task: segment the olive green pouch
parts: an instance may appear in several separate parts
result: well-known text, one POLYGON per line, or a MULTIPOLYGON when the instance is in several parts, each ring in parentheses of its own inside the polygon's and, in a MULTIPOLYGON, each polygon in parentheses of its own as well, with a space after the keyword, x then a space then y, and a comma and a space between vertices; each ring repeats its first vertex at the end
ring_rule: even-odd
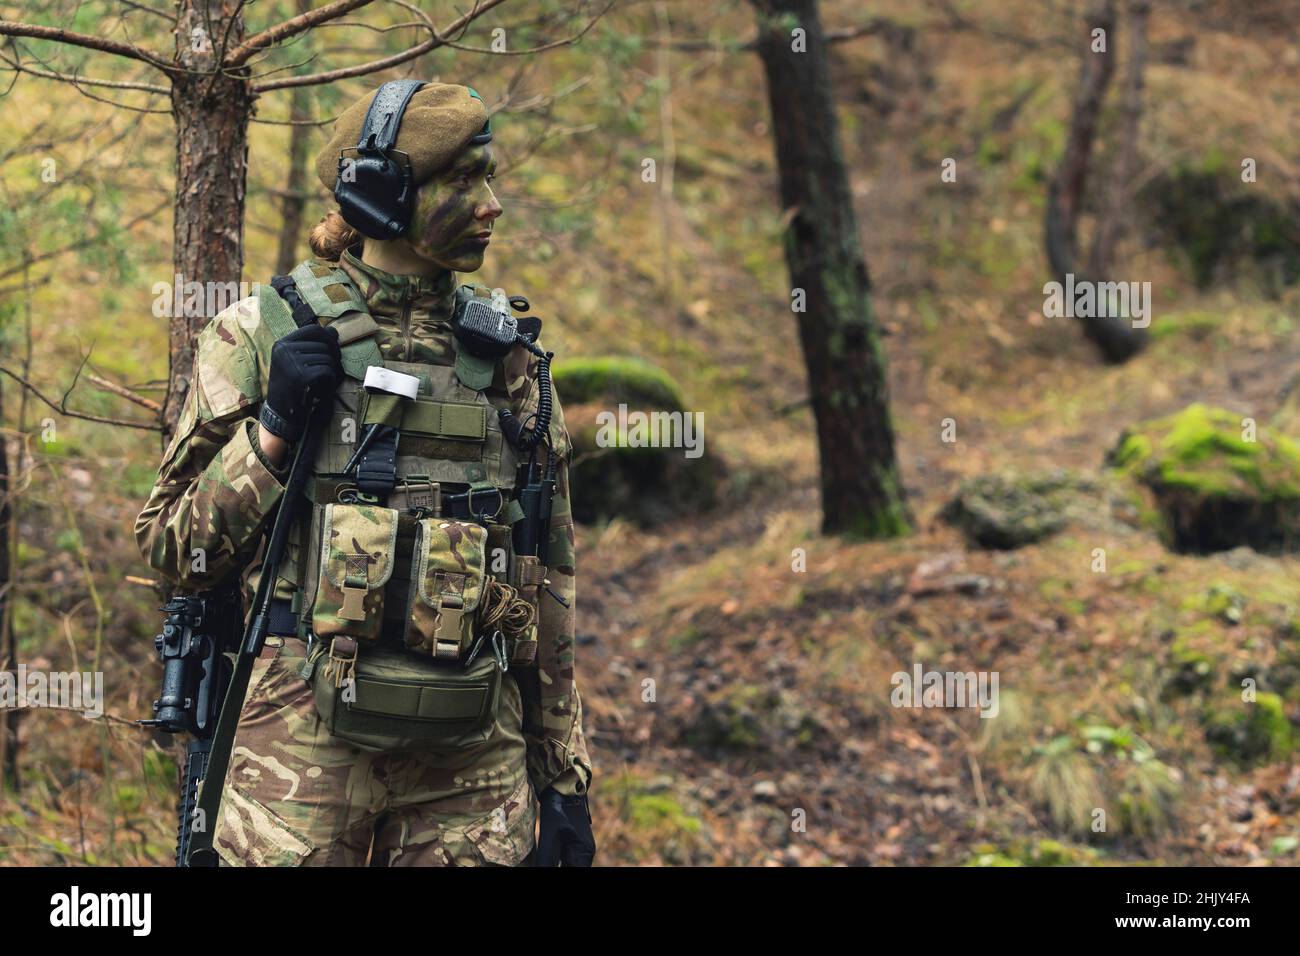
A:
POLYGON ((416 530, 404 643, 410 650, 430 655, 436 660, 454 662, 466 656, 476 635, 476 621, 486 585, 488 531, 481 524, 434 517, 421 519, 416 530))
POLYGON ((443 663, 382 642, 359 649, 344 636, 314 647, 300 673, 311 683, 318 712, 330 734, 363 750, 378 752, 459 749, 481 743, 490 735, 499 700, 503 673, 497 657, 489 651, 475 656, 469 667, 443 663), (352 658, 346 679, 341 679, 336 660, 346 660, 350 651, 352 658))
POLYGON ((384 587, 393 573, 399 513, 379 505, 331 503, 325 506, 322 519, 319 583, 312 612, 312 630, 316 637, 327 643, 335 636, 345 635, 366 643, 378 639, 382 630, 384 587))

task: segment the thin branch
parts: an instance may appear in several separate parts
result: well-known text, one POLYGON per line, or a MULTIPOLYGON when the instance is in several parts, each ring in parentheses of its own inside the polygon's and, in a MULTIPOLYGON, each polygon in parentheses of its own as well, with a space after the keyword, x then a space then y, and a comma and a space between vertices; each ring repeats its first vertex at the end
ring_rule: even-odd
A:
POLYGON ((120 0, 124 5, 164 18, 174 23, 178 20, 175 15, 159 9, 140 3, 135 0, 120 0))
POLYGON ((19 290, 25 290, 47 284, 54 279, 52 275, 45 276, 38 280, 30 281, 26 281, 7 286, 0 286, 0 297, 19 290))
MULTIPOLYGON (((227 17, 220 46, 215 57, 215 62, 219 65, 207 87, 209 91, 217 73, 225 73, 223 65, 229 42, 231 31, 237 21, 241 21, 241 15, 247 0, 239 0, 235 10, 227 17)), ((205 18, 208 18, 208 8, 205 6, 205 18)), ((210 30, 210 21, 208 25, 210 30)))
POLYGON ((53 79, 65 82, 110 88, 139 90, 163 94, 170 94, 169 88, 159 85, 140 82, 101 80, 43 70, 34 69, 23 65, 19 61, 11 60, 0 52, 0 59, 16 71, 44 78, 53 79))
POLYGON ((319 120, 281 120, 262 118, 252 118, 252 122, 272 125, 293 126, 321 126, 330 124, 336 121, 341 114, 319 120))
POLYGON ((474 53, 498 56, 520 56, 538 53, 575 43, 593 28, 598 21, 605 16, 614 5, 617 0, 611 0, 600 12, 594 15, 588 23, 577 33, 572 36, 549 42, 539 46, 520 50, 494 50, 490 48, 473 47, 448 40, 444 40, 444 45, 460 51, 474 53))
POLYGON ((248 78, 253 79, 272 75, 295 69, 306 65, 319 57, 319 52, 313 52, 310 56, 299 62, 285 65, 266 71, 262 73, 250 74, 248 78))
MULTIPOLYGON (((74 411, 66 407, 66 401, 76 383, 76 375, 72 384, 57 403, 46 396, 33 384, 22 376, 0 364, 0 372, 9 376, 48 406, 64 416, 124 427, 161 432, 161 425, 155 422, 146 422, 123 420, 74 411)), ((78 376, 82 367, 78 367, 78 376)))
MULTIPOLYGON (((258 94, 277 89, 324 84, 338 80, 365 75, 399 65, 447 43, 443 34, 439 34, 400 53, 354 66, 320 73, 282 79, 253 86, 253 93, 258 94)), ((464 27, 473 20, 505 2, 505 0, 482 0, 468 13, 461 16, 450 25, 444 33, 449 34, 464 27)))
POLYGON ((147 51, 126 43, 106 38, 77 33, 59 28, 28 24, 0 19, 0 35, 45 39, 118 55, 150 64, 168 74, 175 72, 175 66, 159 59, 147 51))
POLYGON ((241 66, 255 53, 305 31, 321 23, 334 19, 360 7, 370 4, 374 0, 334 0, 334 2, 291 18, 247 39, 227 55, 222 62, 222 69, 231 69, 241 66))
POLYGON ((564 87, 549 94, 538 94, 525 100, 514 102, 511 97, 509 88, 500 101, 494 105, 492 112, 518 113, 538 111, 552 105, 558 100, 580 88, 590 82, 593 78, 593 74, 586 74, 564 87))
POLYGON ((88 373, 86 377, 89 381, 108 391, 156 413, 161 413, 162 407, 159 403, 140 395, 121 385, 113 382, 93 373, 88 373))

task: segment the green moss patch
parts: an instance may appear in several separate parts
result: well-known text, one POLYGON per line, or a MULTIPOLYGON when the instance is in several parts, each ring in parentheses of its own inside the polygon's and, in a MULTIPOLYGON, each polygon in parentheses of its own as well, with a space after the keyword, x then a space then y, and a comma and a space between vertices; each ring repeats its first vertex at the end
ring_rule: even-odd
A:
POLYGON ((1252 433, 1240 414, 1195 403, 1172 416, 1139 424, 1125 432, 1107 457, 1107 464, 1129 477, 1149 495, 1154 506, 1146 513, 1168 546, 1181 552, 1208 553, 1246 545, 1262 551, 1291 551, 1300 539, 1300 445, 1265 428, 1252 433))
POLYGON ((566 404, 601 402, 611 406, 623 403, 631 407, 680 411, 686 408, 680 387, 665 371, 650 363, 634 358, 611 356, 607 357, 575 358, 556 363, 553 369, 553 378, 556 390, 566 404))

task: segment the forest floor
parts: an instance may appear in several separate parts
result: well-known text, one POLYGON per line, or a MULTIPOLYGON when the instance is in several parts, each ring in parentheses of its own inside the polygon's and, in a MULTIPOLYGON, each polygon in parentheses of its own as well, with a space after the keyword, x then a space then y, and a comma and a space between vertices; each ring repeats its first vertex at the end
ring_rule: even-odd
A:
MULTIPOLYGON (((890 543, 844 543, 816 534, 817 492, 807 481, 660 533, 640 534, 620 524, 582 532, 580 662, 590 736, 602 779, 595 798, 608 852, 640 862, 781 864, 1295 863, 1300 823, 1300 767, 1290 759, 1249 770, 1222 761, 1198 735, 1195 705, 1169 698, 1170 648, 1179 632, 1193 630, 1214 650, 1218 693, 1231 695, 1231 662, 1285 656, 1300 602, 1296 559, 1261 556, 1246 549, 1202 557, 1171 554, 1154 536, 1110 514, 1110 501, 1054 538, 1009 553, 975 550, 935 515, 961 478, 990 466, 1012 471, 1064 467, 1100 478, 1102 459, 1126 425, 1200 400, 1248 412, 1273 408, 1300 355, 1289 326, 1270 311, 1228 315, 1211 335, 1196 326, 1157 338, 1149 352, 1120 370, 1032 354, 1017 365, 1017 384, 979 399, 988 407, 1017 410, 1014 425, 974 429, 947 449, 937 441, 943 396, 906 360, 895 363, 894 389, 907 489, 919 525, 914 536, 890 543), (1044 769, 1050 742, 1098 726, 1141 739, 1169 769, 1177 790, 1155 800, 1149 825, 1130 821, 1107 837, 1052 818, 1054 804, 1066 817, 1096 804, 1121 817, 1133 757, 1071 741, 1083 761, 1044 769), (1002 713, 987 724, 972 712, 889 707, 890 674, 919 661, 928 669, 993 669, 1001 673, 1002 713), (1243 619, 1225 620, 1206 599, 1218 589, 1244 597, 1243 619), (1096 546, 1107 551, 1108 573, 1094 573, 1089 564, 1096 546), (806 572, 792 571, 791 547, 807 549, 806 572), (937 436, 928 455, 914 451, 926 429, 937 436), (1186 372, 1179 378, 1159 373, 1176 361, 1186 372), (654 678, 654 702, 644 700, 644 679, 654 678)), ((897 355, 915 351, 891 341, 897 355)))

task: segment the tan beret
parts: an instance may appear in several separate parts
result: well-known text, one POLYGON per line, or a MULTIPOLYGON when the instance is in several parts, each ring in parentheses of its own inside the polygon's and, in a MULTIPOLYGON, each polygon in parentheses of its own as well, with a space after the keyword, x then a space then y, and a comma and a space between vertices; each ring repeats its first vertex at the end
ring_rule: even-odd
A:
MULTIPOLYGON (((450 163, 472 137, 482 131, 488 117, 484 102, 466 86, 429 82, 415 93, 408 104, 399 127, 396 148, 410 156, 414 182, 421 183, 450 163)), ((319 178, 326 188, 333 191, 338 172, 340 150, 357 146, 369 106, 378 92, 377 88, 347 109, 335 123, 332 137, 317 157, 316 166, 319 178)))

